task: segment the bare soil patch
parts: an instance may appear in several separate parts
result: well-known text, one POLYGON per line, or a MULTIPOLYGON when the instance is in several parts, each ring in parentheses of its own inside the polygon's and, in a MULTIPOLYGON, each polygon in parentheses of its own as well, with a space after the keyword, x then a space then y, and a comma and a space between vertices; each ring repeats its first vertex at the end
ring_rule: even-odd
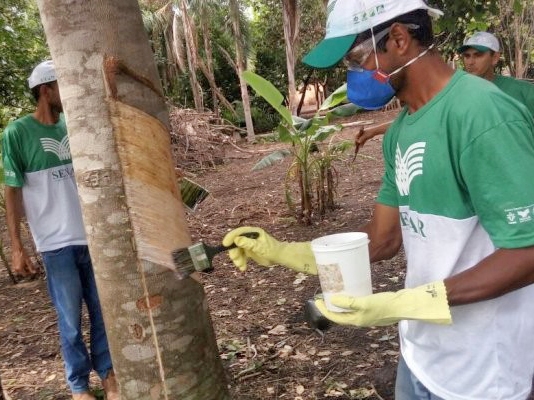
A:
MULTIPOLYGON (((269 269, 253 266, 243 274, 234 269, 225 255, 218 255, 214 263, 215 271, 202 277, 221 354, 234 400, 286 399, 303 400, 335 398, 344 399, 379 399, 392 400, 398 347, 396 327, 366 328, 334 327, 323 333, 310 329, 304 322, 303 303, 320 290, 317 277, 303 276, 279 267, 269 269)), ((214 138, 204 148, 189 143, 189 151, 201 155, 203 162, 187 169, 185 174, 211 191, 208 197, 188 218, 193 240, 216 244, 230 228, 246 225, 261 226, 280 240, 303 241, 327 234, 354 230, 369 220, 382 175, 381 138, 372 140, 363 147, 354 162, 350 154, 335 165, 340 176, 337 191, 337 209, 309 226, 300 225, 288 210, 283 196, 283 184, 289 160, 284 160, 269 168, 253 172, 252 167, 271 150, 284 147, 281 143, 248 144, 240 143, 239 148, 214 138)), ((44 276, 13 285, 5 268, 0 267, 0 372, 4 387, 14 400, 58 400, 69 399, 59 347, 55 314, 48 298, 44 276)), ((397 290, 403 284, 405 259, 401 254, 391 260, 373 264, 373 286, 375 291, 397 290)), ((395 112, 362 113, 358 118, 380 122, 392 116, 395 112)), ((346 128, 339 137, 353 138, 359 128, 346 128)), ((181 147, 178 152, 191 163, 197 159, 181 147)), ((1 236, 5 243, 8 239, 4 228, 1 236)), ((177 146, 187 142, 182 139, 174 141, 177 146)), ((93 377, 96 388, 99 381, 93 377)))

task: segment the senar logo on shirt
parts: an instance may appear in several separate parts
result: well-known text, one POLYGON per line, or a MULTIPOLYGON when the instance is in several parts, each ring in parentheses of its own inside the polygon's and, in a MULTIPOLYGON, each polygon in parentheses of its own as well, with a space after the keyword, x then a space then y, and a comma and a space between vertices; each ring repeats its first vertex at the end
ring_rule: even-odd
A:
POLYGON ((56 167, 51 169, 50 172, 52 181, 60 181, 65 179, 74 177, 74 170, 72 164, 67 164, 65 165, 56 167))
POLYGON ((513 225, 516 224, 529 222, 533 220, 534 216, 534 204, 529 206, 505 210, 506 218, 509 225, 513 225))
POLYGON ((40 140, 44 151, 53 153, 62 161, 71 159, 70 146, 67 135, 61 140, 61 142, 56 140, 52 138, 41 138, 40 140))
POLYGON ((423 159, 426 143, 424 142, 417 142, 408 147, 408 148, 403 156, 402 152, 397 144, 395 163, 396 173, 396 183, 401 196, 407 196, 410 192, 410 184, 415 177, 423 174, 423 159))

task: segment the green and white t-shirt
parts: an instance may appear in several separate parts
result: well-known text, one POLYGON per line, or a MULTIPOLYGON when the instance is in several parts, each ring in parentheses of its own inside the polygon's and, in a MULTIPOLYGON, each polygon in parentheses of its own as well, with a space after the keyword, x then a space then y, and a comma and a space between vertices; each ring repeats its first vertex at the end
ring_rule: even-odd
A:
POLYGON ((3 159, 6 186, 22 187, 24 210, 38 251, 49 251, 70 245, 83 245, 87 244, 72 163, 67 133, 63 115, 56 125, 44 125, 37 121, 31 114, 9 124, 3 132, 3 159))
POLYGON ((492 82, 504 92, 526 106, 530 112, 534 117, 534 84, 524 81, 510 77, 500 75, 496 75, 492 82))
MULTIPOLYGON (((534 186, 531 181, 534 168, 534 121, 526 109, 489 82, 458 70, 444 89, 426 105, 413 114, 403 110, 384 137, 385 174, 377 202, 399 208, 403 239, 407 262, 406 287, 413 287, 452 276, 468 269, 499 248, 520 248, 534 245, 534 186)), ((413 373, 434 394, 445 399, 488 400, 492 399, 523 400, 528 396, 534 368, 534 284, 495 299, 452 308, 453 325, 442 326, 416 321, 402 321, 399 325, 402 354, 413 373)))

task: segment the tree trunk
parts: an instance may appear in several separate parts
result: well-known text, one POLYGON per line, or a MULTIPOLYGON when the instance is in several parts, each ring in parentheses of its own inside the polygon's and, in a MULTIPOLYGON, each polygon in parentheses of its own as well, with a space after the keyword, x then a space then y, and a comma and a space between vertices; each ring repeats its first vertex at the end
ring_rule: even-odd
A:
POLYGON ((70 145, 85 225, 114 366, 119 381, 122 400, 139 399, 225 399, 229 397, 203 290, 194 278, 178 279, 171 255, 173 249, 190 245, 190 237, 174 173, 168 128, 168 116, 152 53, 143 26, 137 0, 96 1, 92 0, 38 0, 41 17, 57 73, 69 134, 70 145))
POLYGON ((184 34, 186 46, 188 64, 189 70, 190 84, 194 100, 195 108, 198 111, 203 111, 203 101, 201 93, 201 87, 198 81, 197 75, 196 73, 198 64, 197 57, 197 49, 195 37, 193 31, 193 27, 187 8, 187 0, 181 0, 180 5, 184 30, 184 34))
MULTIPOLYGON (((300 15, 298 8, 297 0, 283 0, 283 22, 285 43, 286 55, 286 62, 288 78, 288 86, 289 108, 293 116, 297 114, 297 101, 295 75, 295 50, 299 32, 300 15)), ((306 93, 305 90, 303 95, 306 93)))
POLYGON ((200 14, 200 21, 203 38, 204 49, 206 58, 206 63, 207 71, 209 76, 208 79, 212 92, 212 103, 213 110, 216 116, 219 117, 219 113, 218 100, 217 93, 218 89, 216 85, 213 69, 213 61, 212 50, 209 25, 208 24, 208 19, 209 17, 206 9, 204 7, 200 14))
MULTIPOLYGON (((210 87, 213 91, 213 93, 217 99, 225 106, 228 111, 232 112, 232 114, 237 115, 237 114, 232 104, 228 101, 224 95, 217 86, 213 72, 208 70, 208 68, 200 58, 199 63, 199 67, 202 72, 208 81, 209 81, 210 87)), ((220 116, 215 111, 214 109, 215 115, 220 116)), ((217 102, 213 104, 218 104, 218 101, 217 102)))
POLYGON ((518 78, 524 78, 528 72, 533 46, 532 37, 534 33, 534 10, 528 1, 524 2, 517 2, 514 0, 500 0, 498 3, 499 13, 499 23, 497 26, 500 38, 503 46, 503 53, 505 60, 505 64, 509 67, 511 75, 518 78))
POLYGON ((230 0, 230 11, 235 39, 236 64, 240 85, 243 108, 247 132, 247 140, 252 143, 255 139, 255 135, 251 114, 250 102, 247 85, 241 74, 245 71, 245 62, 243 48, 243 40, 240 25, 240 14, 239 5, 237 0, 230 0))
POLYGON ((173 53, 180 72, 185 73, 187 69, 186 68, 186 62, 185 60, 186 56, 184 50, 183 45, 185 41, 183 30, 183 22, 179 16, 177 11, 173 11, 172 31, 173 45, 173 53))

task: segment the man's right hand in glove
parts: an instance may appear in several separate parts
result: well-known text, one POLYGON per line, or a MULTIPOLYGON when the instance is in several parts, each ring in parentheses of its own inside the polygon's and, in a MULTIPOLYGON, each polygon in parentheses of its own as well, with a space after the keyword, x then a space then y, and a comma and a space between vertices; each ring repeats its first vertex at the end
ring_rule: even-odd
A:
POLYGON ((257 227, 240 227, 229 232, 223 239, 222 243, 225 247, 234 244, 238 247, 228 251, 228 255, 236 267, 242 271, 246 271, 248 259, 252 259, 258 264, 262 266, 271 266, 277 264, 285 266, 295 271, 313 275, 317 275, 317 268, 311 246, 310 242, 281 242, 275 239, 262 229, 257 227), (252 239, 242 235, 248 232, 257 232, 259 235, 257 239, 252 239))

